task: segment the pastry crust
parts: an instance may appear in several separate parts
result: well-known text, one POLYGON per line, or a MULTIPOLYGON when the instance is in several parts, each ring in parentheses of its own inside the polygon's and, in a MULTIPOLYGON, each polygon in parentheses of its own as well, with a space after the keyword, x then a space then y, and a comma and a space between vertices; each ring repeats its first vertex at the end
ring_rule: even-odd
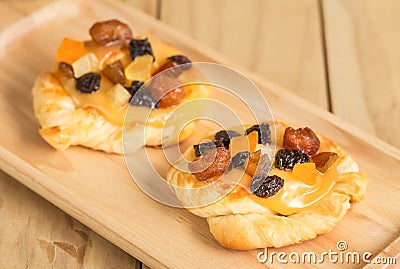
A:
MULTIPOLYGON (((351 202, 357 202, 363 199, 366 191, 367 179, 366 175, 359 172, 357 163, 338 146, 330 140, 322 136, 318 136, 321 142, 320 152, 325 151, 336 152, 339 156, 337 163, 337 168, 339 175, 330 193, 308 208, 292 215, 282 216, 261 205, 250 198, 248 192, 237 186, 227 195, 215 202, 201 207, 191 207, 202 203, 201 199, 208 195, 216 195, 210 192, 218 191, 214 188, 197 192, 186 192, 175 189, 177 196, 185 207, 194 214, 206 218, 212 234, 221 245, 225 247, 240 250, 248 250, 267 247, 280 247, 298 243, 314 238, 319 234, 327 233, 341 220, 350 207, 351 202)), ((198 180, 191 174, 182 172, 170 166, 167 175, 167 180, 176 186, 187 188, 193 188, 198 180)), ((289 126, 282 122, 276 122, 277 150, 281 147, 284 130, 289 126)), ((183 155, 188 156, 192 148, 183 155)))
MULTIPOLYGON (((97 108, 93 106, 87 106, 79 108, 75 105, 71 96, 65 91, 57 78, 47 71, 38 76, 32 90, 34 112, 40 125, 39 132, 43 139, 56 149, 64 150, 73 145, 79 145, 94 149, 112 153, 124 154, 124 151, 122 139, 123 127, 112 123, 105 119, 97 108)), ((146 125, 145 136, 146 145, 151 146, 156 146, 161 145, 162 126, 156 126, 146 125)), ((172 108, 155 110, 150 117, 154 119, 164 119, 172 110, 172 108)), ((194 124, 189 124, 184 128, 180 134, 180 140, 182 141, 191 135, 194 130, 194 124)), ((204 92, 194 94, 193 98, 208 94, 207 89, 200 89, 204 92)))
MULTIPOLYGON (((32 90, 34 112, 39 123, 39 132, 43 139, 56 149, 64 150, 73 145, 78 145, 111 153, 123 154, 124 150, 122 137, 123 135, 123 126, 111 121, 102 115, 102 110, 94 105, 88 104, 78 107, 74 101, 74 97, 69 94, 63 87, 58 78, 52 72, 43 72, 37 78, 32 90)), ((170 105, 170 107, 160 108, 152 110, 145 128, 144 142, 136 142, 139 140, 138 131, 142 132, 141 126, 131 127, 134 129, 132 133, 137 133, 133 138, 135 145, 128 149, 133 151, 144 145, 151 146, 158 146, 162 144, 162 133, 172 133, 174 126, 166 129, 163 125, 175 107, 170 105)), ((152 68, 152 72, 164 63, 166 58, 172 55, 181 54, 178 50, 170 45, 151 36, 151 41, 154 46, 154 52, 157 59, 152 68)), ((186 96, 180 103, 181 104, 189 100, 207 97, 209 93, 207 87, 198 87, 194 90, 189 89, 186 96)), ((179 133, 179 142, 183 141, 194 132, 194 124, 190 123, 179 133)), ((164 138, 163 144, 167 144, 176 143, 176 139, 171 143, 172 139, 164 138)))

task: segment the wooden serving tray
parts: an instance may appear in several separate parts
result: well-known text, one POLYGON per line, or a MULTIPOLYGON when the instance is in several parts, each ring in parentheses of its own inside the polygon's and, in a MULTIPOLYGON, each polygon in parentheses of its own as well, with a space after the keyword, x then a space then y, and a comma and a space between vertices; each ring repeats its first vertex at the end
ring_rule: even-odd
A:
MULTIPOLYGON (((224 249, 210 235, 206 221, 184 210, 165 206, 149 198, 135 185, 126 168, 123 157, 75 147, 62 152, 54 150, 39 137, 37 130, 37 124, 33 114, 31 88, 39 72, 52 69, 58 45, 64 36, 80 39, 88 39, 88 28, 96 21, 112 18, 117 18, 126 22, 137 31, 149 31, 177 47, 194 60, 220 62, 236 67, 211 50, 169 28, 164 24, 120 3, 92 1, 79 1, 61 0, 53 3, 4 30, 0 35, 0 60, 1 72, 0 113, 3 125, 1 133, 0 167, 22 183, 146 264, 156 267, 187 268, 232 268, 265 267, 257 259, 258 251, 235 251, 224 249)), ((353 205, 345 217, 330 233, 301 244, 278 249, 287 253, 313 251, 318 254, 331 249, 336 251, 336 244, 340 239, 347 242, 349 251, 370 252, 375 256, 397 256, 400 251, 399 235, 400 225, 399 197, 400 193, 400 151, 387 144, 358 130, 327 112, 321 110, 268 81, 262 80, 244 71, 262 90, 272 109, 274 116, 296 126, 310 126, 318 132, 329 137, 343 147, 359 163, 361 168, 370 177, 366 198, 363 202, 353 205)), ((326 267, 360 267, 364 263, 347 265, 326 263, 326 267)), ((273 268, 282 267, 278 262, 266 265, 273 268)))

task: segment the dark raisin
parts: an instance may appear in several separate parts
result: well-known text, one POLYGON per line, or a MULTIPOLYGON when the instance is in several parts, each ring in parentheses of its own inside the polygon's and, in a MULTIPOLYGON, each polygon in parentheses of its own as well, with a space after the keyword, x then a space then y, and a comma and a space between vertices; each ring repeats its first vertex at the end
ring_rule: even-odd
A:
POLYGON ((269 124, 265 123, 263 123, 259 125, 254 125, 246 130, 245 134, 247 135, 252 132, 255 131, 259 132, 258 133, 258 143, 261 144, 266 145, 271 143, 271 133, 269 124))
POLYGON ((198 157, 213 149, 220 147, 224 147, 222 140, 214 140, 212 141, 206 142, 198 144, 193 146, 195 152, 195 156, 198 157))
POLYGON ((191 68, 191 61, 186 57, 182 55, 173 55, 175 56, 168 57, 166 63, 160 67, 155 71, 153 75, 157 74, 169 68, 179 66, 179 68, 175 68, 168 73, 168 75, 172 75, 173 77, 177 77, 183 72, 181 71, 187 70, 191 68))
POLYGON ((83 75, 76 80, 76 89, 82 93, 91 93, 96 91, 99 90, 100 86, 101 76, 100 74, 94 72, 90 72, 83 75))
POLYGON ((250 184, 250 191, 254 193, 257 196, 263 198, 268 198, 273 196, 277 194, 279 191, 284 185, 284 180, 278 176, 274 175, 270 176, 261 176, 255 177, 253 178, 251 183, 250 184))
POLYGON ((122 63, 120 60, 117 61, 111 64, 106 65, 102 71, 102 74, 114 83, 116 84, 118 83, 122 85, 125 85, 125 81, 124 70, 122 63))
POLYGON ((63 62, 59 62, 58 67, 58 73, 61 77, 70 78, 74 78, 74 73, 73 68, 70 64, 63 62))
POLYGON ((225 147, 229 148, 230 140, 231 138, 236 137, 241 135, 237 132, 232 130, 222 130, 216 133, 214 138, 217 140, 222 140, 224 144, 225 147))
POLYGON ((126 88, 131 95, 130 104, 130 105, 151 107, 149 108, 153 109, 158 107, 157 106, 156 102, 149 92, 146 87, 140 88, 142 87, 144 83, 140 81, 132 81, 131 86, 126 88), (137 90, 141 89, 139 92, 137 90))
POLYGON ((287 170, 292 170, 295 164, 300 163, 305 163, 310 161, 309 157, 304 151, 300 150, 299 150, 280 149, 276 154, 275 159, 275 167, 280 169, 287 170))
POLYGON ((232 168, 245 168, 246 162, 250 155, 250 152, 248 151, 244 151, 246 152, 240 152, 235 155, 232 159, 231 164, 232 168))
POLYGON ((141 56, 147 54, 153 56, 153 62, 155 59, 150 42, 149 42, 148 38, 144 38, 146 39, 140 39, 138 40, 132 39, 129 44, 130 55, 132 60, 134 60, 137 56, 141 56))

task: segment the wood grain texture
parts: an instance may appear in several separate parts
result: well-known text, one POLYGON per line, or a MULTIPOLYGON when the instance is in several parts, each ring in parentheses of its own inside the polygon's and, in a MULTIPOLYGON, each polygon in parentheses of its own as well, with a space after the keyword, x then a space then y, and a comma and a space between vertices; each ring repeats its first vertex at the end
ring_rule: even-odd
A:
POLYGON ((323 1, 330 84, 333 109, 334 113, 347 120, 356 126, 360 127, 394 145, 400 148, 400 51, 399 47, 400 41, 400 33, 399 29, 400 19, 398 15, 400 11, 400 2, 396 0, 377 1, 373 0, 360 1, 356 0, 348 0, 330 1, 323 1))
POLYGON ((0 268, 119 268, 134 269, 141 265, 135 259, 82 224, 66 214, 4 173, 0 171, 0 188, 1 192, 0 201, 0 252, 2 256, 0 260, 0 268))
POLYGON ((194 0, 190 1, 182 0, 164 0, 161 4, 161 20, 186 34, 215 49, 228 58, 232 59, 242 66, 281 85, 312 102, 322 108, 327 108, 328 102, 326 85, 320 20, 317 0, 238 0, 233 2, 228 0, 194 0))
POLYGON ((0 13, 2 16, 0 22, 0 30, 6 27, 19 19, 31 13, 41 7, 49 3, 54 0, 29 0, 31 1, 15 0, 11 1, 7 0, 5 1, 0 1, 0 13))
MULTIPOLYGON (((55 207, 48 202, 0 171, 0 252, 2 256, 0 260, 0 268, 137 268, 141 268, 141 263, 125 252, 100 236, 87 227, 55 207)), ((14 0, 0 2, 0 31, 4 28, 51 2, 51 0, 32 0, 28 1, 14 0)), ((150 14, 156 14, 156 1, 134 0, 126 0, 127 4, 150 14)))
MULTIPOLYGON (((150 266, 180 268, 213 267, 263 267, 257 260, 257 251, 230 251, 219 246, 212 237, 205 221, 184 210, 165 206, 147 197, 133 182, 124 166, 124 158, 118 156, 75 147, 63 152, 54 150, 40 138, 32 111, 30 89, 35 78, 40 71, 51 68, 55 56, 48 51, 55 51, 61 38, 66 34, 77 39, 87 35, 86 28, 80 27, 103 17, 114 17, 119 18, 144 31, 149 30, 162 39, 175 45, 183 52, 195 60, 222 62, 230 65, 222 56, 157 21, 113 1, 108 1, 93 8, 86 2, 59 1, 11 28, 16 35, 6 38, 1 48, 6 52, 0 59, 3 69, 1 73, 0 110, 6 129, 1 134, 0 167, 27 186, 106 238, 150 266), (36 20, 51 12, 58 16, 47 21, 36 20), (26 42, 32 46, 30 51, 23 49, 26 42), (20 32, 29 25, 33 25, 28 32, 20 32), (24 73, 20 80, 14 80, 15 76, 24 73), (48 23, 52 23, 52 30, 47 27, 48 23), (68 2, 69 10, 64 7, 68 2)), ((239 68, 257 83, 270 104, 275 117, 286 121, 295 126, 307 125, 335 141, 354 157, 361 167, 369 176, 369 186, 365 201, 354 206, 332 232, 305 243, 280 249, 285 252, 314 250, 318 253, 335 248, 337 240, 346 240, 352 251, 369 251, 376 255, 398 237, 400 218, 397 206, 398 194, 400 190, 400 152, 387 144, 352 127, 343 121, 288 92, 283 88, 239 68)), ((160 154, 159 149, 149 149, 155 153, 160 154)), ((280 265, 271 265, 276 269, 280 265)))

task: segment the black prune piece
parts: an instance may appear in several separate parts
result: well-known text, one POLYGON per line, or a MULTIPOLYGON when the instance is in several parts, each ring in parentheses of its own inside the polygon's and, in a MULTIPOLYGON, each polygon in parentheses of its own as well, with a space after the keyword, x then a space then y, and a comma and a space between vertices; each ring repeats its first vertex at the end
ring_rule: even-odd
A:
POLYGON ((225 147, 229 148, 230 140, 232 138, 241 135, 237 132, 232 130, 222 130, 218 132, 217 132, 214 137, 217 140, 222 140, 224 144, 225 147))
POLYGON ((155 59, 151 45, 147 37, 146 39, 141 39, 135 40, 137 39, 132 39, 129 44, 130 55, 132 60, 134 60, 137 56, 141 56, 147 54, 151 55, 153 58, 153 62, 155 59))
POLYGON ((279 191, 284 185, 284 180, 278 176, 274 175, 270 176, 263 176, 255 177, 253 178, 251 183, 250 184, 250 191, 256 195, 257 196, 263 198, 268 198, 273 196, 277 194, 279 191))
POLYGON ((82 93, 91 93, 96 91, 99 90, 100 86, 101 76, 100 74, 93 72, 89 72, 91 73, 87 73, 76 79, 76 89, 82 93))
POLYGON ((259 125, 254 125, 246 130, 245 133, 247 135, 252 132, 255 131, 259 132, 258 133, 258 143, 261 144, 266 145, 271 143, 271 133, 269 124, 265 123, 263 123, 259 125))
POLYGON ((173 66, 181 65, 180 68, 180 69, 185 70, 187 70, 191 68, 191 60, 186 57, 187 56, 181 55, 175 55, 167 58, 167 59, 172 61, 173 62, 173 66))
POLYGON ((295 164, 299 163, 303 163, 310 162, 309 156, 303 151, 301 150, 297 150, 281 149, 276 153, 275 160, 275 167, 284 170, 292 170, 295 164))
POLYGON ((225 147, 226 148, 223 143, 222 140, 214 140, 212 141, 206 142, 198 144, 193 146, 195 152, 195 156, 198 157, 215 148, 221 147, 225 147))
POLYGON ((244 170, 246 162, 250 155, 250 152, 248 151, 243 151, 245 152, 240 152, 235 155, 232 159, 231 164, 232 168, 243 168, 244 170))
POLYGON ((144 83, 140 81, 132 81, 131 86, 126 88, 131 95, 130 104, 130 105, 151 107, 149 108, 153 109, 158 107, 156 102, 147 89, 144 86, 142 90, 138 92, 138 90, 142 87, 144 83))

